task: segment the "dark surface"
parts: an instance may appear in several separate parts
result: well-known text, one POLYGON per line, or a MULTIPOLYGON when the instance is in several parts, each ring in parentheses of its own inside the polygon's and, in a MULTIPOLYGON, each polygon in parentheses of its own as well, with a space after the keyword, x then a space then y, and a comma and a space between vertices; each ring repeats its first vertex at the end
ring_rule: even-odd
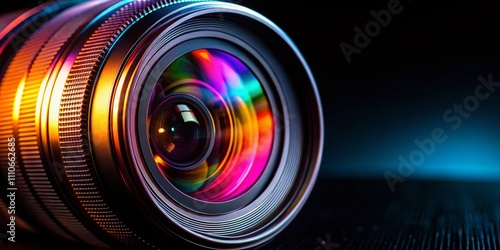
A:
POLYGON ((476 182, 407 181, 392 193, 384 181, 324 180, 319 182, 311 198, 300 215, 280 237, 276 238, 269 249, 412 249, 468 249, 472 250, 500 248, 500 183, 476 182))
MULTIPOLYGON (((400 185, 393 194, 384 181, 374 180, 352 180, 320 179, 317 184, 307 204, 294 221, 270 243, 260 248, 264 250, 293 249, 402 249, 406 250, 435 249, 464 249, 475 250, 500 248, 500 183, 474 182, 408 181, 400 185)), ((2 249, 89 249, 81 244, 73 244, 49 237, 42 238, 32 235, 19 235, 15 244, 4 245, 2 249)))

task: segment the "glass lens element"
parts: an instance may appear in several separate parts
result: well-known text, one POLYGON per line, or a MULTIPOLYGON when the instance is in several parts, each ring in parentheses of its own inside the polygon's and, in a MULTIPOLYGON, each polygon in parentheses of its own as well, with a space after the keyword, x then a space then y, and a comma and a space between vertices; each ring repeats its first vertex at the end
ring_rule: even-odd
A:
POLYGON ((158 167, 166 178, 180 191, 194 198, 209 202, 224 202, 238 197, 250 189, 258 180, 268 164, 272 149, 274 134, 274 123, 270 103, 260 82, 254 74, 241 60, 224 51, 212 49, 199 49, 183 55, 172 62, 159 79, 153 91, 148 114, 149 139, 153 156, 158 167))

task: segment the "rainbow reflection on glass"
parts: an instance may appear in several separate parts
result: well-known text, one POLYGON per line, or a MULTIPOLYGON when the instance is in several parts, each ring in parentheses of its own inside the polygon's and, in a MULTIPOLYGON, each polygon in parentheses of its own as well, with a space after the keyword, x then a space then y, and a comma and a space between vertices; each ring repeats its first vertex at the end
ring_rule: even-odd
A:
POLYGON ((213 49, 199 49, 183 55, 174 61, 163 73, 153 91, 148 114, 149 139, 153 156, 158 167, 166 178, 180 191, 194 198, 209 202, 223 202, 235 199, 250 189, 258 180, 267 166, 271 154, 274 135, 274 123, 270 104, 261 83, 246 65, 234 56, 222 51, 213 49))

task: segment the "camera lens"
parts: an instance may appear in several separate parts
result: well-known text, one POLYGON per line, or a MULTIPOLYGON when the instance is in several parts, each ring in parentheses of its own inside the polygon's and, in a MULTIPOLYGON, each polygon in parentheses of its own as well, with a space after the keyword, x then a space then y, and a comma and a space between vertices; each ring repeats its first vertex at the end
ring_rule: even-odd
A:
MULTIPOLYGON (((267 18, 245 7, 228 2, 208 1, 127 0, 79 1, 51 1, 22 13, 16 18, 0 18, 0 27, 5 27, 0 34, 0 143, 1 184, 16 194, 16 225, 28 227, 33 231, 100 248, 160 249, 176 246, 218 249, 252 248, 269 242, 289 224, 301 209, 313 187, 319 168, 323 144, 323 125, 320 101, 313 76, 305 60, 288 36, 267 18)), ((11 204, 10 193, 2 193, 0 207, 11 204)), ((0 219, 10 218, 6 211, 0 219)))

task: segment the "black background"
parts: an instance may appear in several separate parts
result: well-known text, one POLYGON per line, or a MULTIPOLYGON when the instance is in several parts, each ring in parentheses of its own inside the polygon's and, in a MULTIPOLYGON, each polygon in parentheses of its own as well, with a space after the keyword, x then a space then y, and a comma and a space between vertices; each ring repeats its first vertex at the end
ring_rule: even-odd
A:
MULTIPOLYGON (((354 177, 383 178, 383 172, 391 168, 393 163, 386 160, 378 161, 372 152, 384 152, 376 148, 386 147, 391 152, 396 152, 397 141, 411 142, 415 137, 399 138, 412 133, 421 132, 422 128, 436 126, 434 118, 438 118, 447 107, 471 93, 479 75, 495 74, 500 66, 500 20, 498 16, 500 5, 499 1, 422 1, 418 0, 332 1, 325 2, 311 1, 257 1, 242 2, 269 17, 287 32, 301 50, 315 75, 322 98, 326 132, 325 155, 322 167, 322 174, 327 177, 354 177), (339 46, 342 41, 354 46, 355 26, 363 30, 366 24, 374 20, 370 12, 386 10, 389 2, 399 2, 402 10, 399 14, 393 15, 388 25, 381 30, 359 54, 353 54, 351 64, 347 62, 339 46), (407 130, 403 132, 401 124, 405 124, 407 130)), ((489 106, 483 105, 481 122, 485 120, 498 128, 498 105, 489 99, 489 106)), ((441 175, 434 178, 447 178, 441 175)))
MULTIPOLYGON (((317 238, 337 226, 329 225, 301 225, 316 213, 325 213, 328 218, 328 207, 339 201, 356 203, 368 210, 375 208, 351 196, 360 193, 381 197, 376 201, 381 203, 392 196, 385 185, 380 189, 368 190, 354 184, 356 175, 362 168, 352 170, 339 159, 361 159, 370 167, 370 159, 364 150, 356 150, 358 143, 366 139, 366 135, 372 133, 391 134, 400 119, 415 119, 437 107, 448 104, 454 96, 462 97, 467 90, 469 80, 480 74, 495 73, 500 65, 500 1, 439 1, 399 0, 402 11, 392 16, 390 23, 379 32, 359 54, 353 54, 351 63, 347 62, 339 46, 342 41, 353 45, 356 27, 363 29, 367 23, 374 20, 369 11, 387 10, 388 0, 358 1, 337 1, 243 0, 238 3, 249 7, 269 18, 285 31, 296 44, 307 61, 316 79, 322 101, 325 120, 325 153, 317 186, 304 211, 300 213, 297 221, 284 231, 269 247, 286 249, 291 246, 287 241, 310 228, 307 240, 300 241, 301 246, 313 249, 318 246, 317 238), (433 79, 450 79, 450 81, 420 81, 416 84, 410 80, 417 77, 433 79), (441 96, 446 92, 446 98, 435 100, 435 95, 441 96), (434 100, 430 104, 424 100, 434 100)), ((18 6, 2 6, 2 12, 35 5, 37 1, 17 1, 18 6)), ((383 179, 382 172, 368 179, 383 179)), ((296 238, 290 242, 297 243, 296 238)))

